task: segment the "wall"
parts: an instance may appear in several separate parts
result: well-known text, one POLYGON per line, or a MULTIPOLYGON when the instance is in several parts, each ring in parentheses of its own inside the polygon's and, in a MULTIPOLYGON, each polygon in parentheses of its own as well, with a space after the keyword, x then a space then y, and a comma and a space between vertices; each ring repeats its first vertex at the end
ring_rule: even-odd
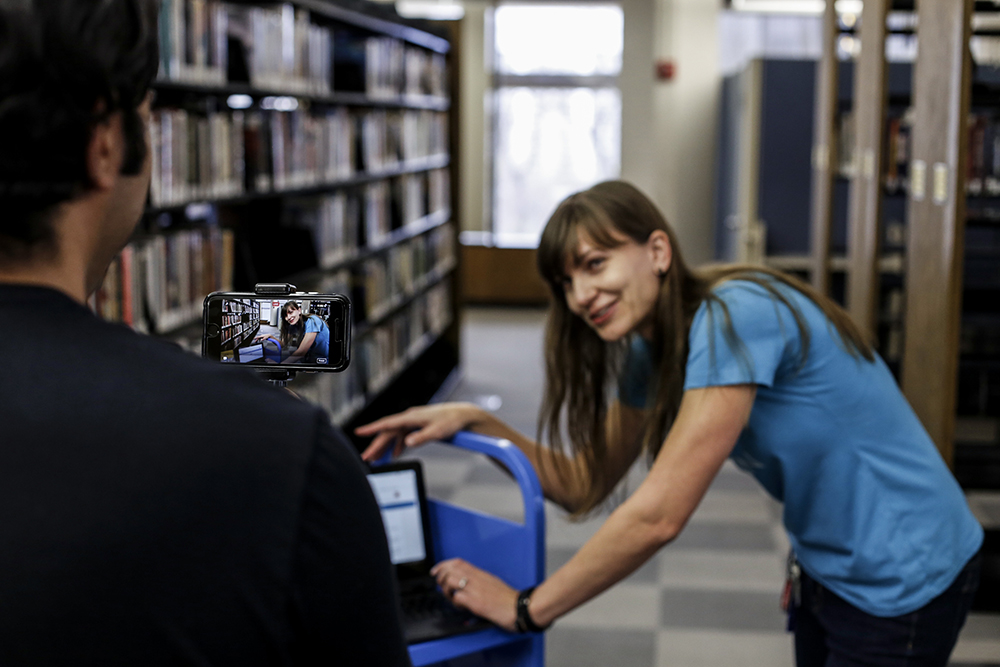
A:
POLYGON ((640 107, 634 113, 642 113, 645 105, 651 102, 652 158, 649 164, 641 153, 650 149, 635 141, 623 146, 623 177, 634 180, 650 193, 676 230, 687 260, 694 264, 710 261, 713 253, 713 212, 714 174, 719 92, 717 21, 719 10, 716 0, 626 0, 626 9, 640 15, 652 13, 653 20, 632 27, 632 35, 626 34, 626 44, 633 36, 647 53, 646 84, 651 99, 648 103, 639 87, 623 90, 625 104, 640 107), (675 75, 672 81, 656 81, 653 77, 654 62, 667 59, 675 64, 675 75), (655 181, 646 186, 639 170, 653 175, 655 181), (645 26, 654 26, 654 34, 648 35, 645 26))
MULTIPOLYGON (((622 0, 625 11, 625 53, 620 83, 623 95, 622 177, 635 183, 654 199, 676 229, 687 259, 695 264, 712 259, 713 183, 719 85, 717 46, 718 0, 622 0), (670 59, 676 63, 676 77, 670 82, 656 81, 654 69, 657 59, 670 59)), ((458 219, 463 232, 477 232, 488 228, 485 215, 489 205, 484 195, 488 172, 484 159, 485 132, 489 125, 485 102, 489 89, 488 63, 483 58, 483 34, 489 3, 466 0, 462 31, 460 78, 462 180, 460 188, 458 219)))
POLYGON ((487 229, 486 204, 484 197, 487 174, 485 170, 485 149, 487 138, 486 97, 491 85, 484 58, 485 48, 485 19, 489 3, 466 1, 464 5, 465 11, 460 32, 461 43, 458 49, 461 55, 461 62, 457 63, 459 80, 459 114, 460 122, 459 151, 461 163, 461 174, 458 193, 459 209, 456 214, 460 230, 478 232, 487 229))

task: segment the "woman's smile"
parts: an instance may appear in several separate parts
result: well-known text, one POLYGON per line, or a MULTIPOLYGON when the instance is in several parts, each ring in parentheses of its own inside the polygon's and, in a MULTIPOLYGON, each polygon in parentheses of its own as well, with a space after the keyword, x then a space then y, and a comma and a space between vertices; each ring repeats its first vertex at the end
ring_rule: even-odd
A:
POLYGON ((591 309, 589 317, 591 323, 595 326, 600 327, 608 323, 615 314, 617 303, 617 299, 607 304, 596 309, 591 309))
POLYGON ((651 244, 637 244, 624 236, 619 245, 609 248, 599 246, 591 239, 581 232, 574 254, 566 260, 564 291, 569 309, 596 331, 601 338, 607 341, 619 340, 633 331, 649 335, 647 324, 655 307, 660 285, 651 244))

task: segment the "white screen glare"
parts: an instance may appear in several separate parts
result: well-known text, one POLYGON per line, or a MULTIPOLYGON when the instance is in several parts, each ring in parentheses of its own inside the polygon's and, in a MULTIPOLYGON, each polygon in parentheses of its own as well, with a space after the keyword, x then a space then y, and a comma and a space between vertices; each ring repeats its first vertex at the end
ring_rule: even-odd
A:
POLYGON ((391 563, 396 564, 418 562, 426 559, 426 550, 423 537, 423 528, 418 496, 416 471, 411 470, 404 470, 369 475, 368 479, 380 508, 389 546, 391 563))

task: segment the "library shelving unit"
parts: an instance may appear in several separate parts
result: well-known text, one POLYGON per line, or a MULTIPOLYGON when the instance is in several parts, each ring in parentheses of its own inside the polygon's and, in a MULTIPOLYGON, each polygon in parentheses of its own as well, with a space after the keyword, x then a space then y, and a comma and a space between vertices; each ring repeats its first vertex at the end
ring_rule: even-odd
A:
MULTIPOLYGON (((968 0, 923 0, 906 3, 876 0, 864 3, 860 73, 855 98, 864 108, 855 110, 855 173, 851 185, 847 302, 853 317, 866 329, 880 333, 891 310, 899 360, 895 369, 906 397, 966 490, 1000 490, 1000 214, 1000 72, 997 63, 1000 16, 997 3, 968 0), (901 124, 885 123, 887 99, 892 119, 892 72, 883 59, 888 9, 908 11, 918 47, 911 77, 912 100, 901 124), (887 224, 886 177, 897 175, 897 215, 904 225, 895 233, 887 224), (898 243, 896 292, 886 295, 884 266, 887 246, 898 243), (981 62, 973 64, 973 51, 981 62)), ((830 193, 836 186, 836 145, 836 108, 821 89, 814 154, 812 266, 815 286, 831 288, 831 237, 836 238, 837 205, 830 193)), ((988 528, 983 579, 977 606, 995 611, 1000 587, 1000 533, 988 528)), ((819 77, 826 88, 838 85, 828 71, 819 77)), ((828 7, 826 29, 836 20, 828 7)))
MULTIPOLYGON (((257 282, 291 282, 301 290, 349 294, 355 316, 351 367, 344 373, 300 376, 295 391, 320 404, 343 426, 428 400, 457 375, 459 352, 455 294, 456 232, 452 219, 455 174, 450 39, 447 28, 401 19, 390 6, 364 1, 290 0, 282 4, 187 0, 162 0, 160 15, 161 60, 151 125, 152 181, 146 215, 134 239, 114 262, 92 305, 104 317, 126 323, 141 331, 174 338, 192 350, 200 348, 201 302, 213 290, 252 292, 257 282)), ((259 329, 259 318, 248 311, 230 313, 229 344, 237 345, 259 329)))
MULTIPOLYGON (((847 242, 852 183, 857 178, 852 164, 855 84, 856 63, 850 60, 834 60, 835 82, 823 82, 824 70, 813 60, 759 59, 751 61, 743 71, 724 80, 722 94, 723 107, 717 196, 716 257, 722 260, 765 264, 813 281, 819 289, 844 304, 848 269, 847 242), (813 149, 814 134, 828 125, 833 149, 813 149), (810 227, 810 217, 815 224, 817 200, 826 197, 824 227, 821 233, 810 227), (825 241, 819 266, 812 240, 817 238, 825 241), (824 94, 825 86, 835 85, 828 100, 816 100, 813 93, 824 94), (831 112, 818 118, 815 110, 829 103, 831 112), (823 178, 819 178, 816 163, 823 163, 823 178)), ((881 213, 885 255, 879 261, 880 281, 898 310, 893 319, 883 316, 878 329, 879 349, 887 359, 899 361, 901 341, 893 332, 899 329, 899 305, 906 198, 900 185, 905 175, 894 160, 886 166, 880 198, 884 202, 881 213)), ((891 63, 888 69, 891 104, 885 119, 887 132, 900 138, 892 151, 898 155, 905 149, 906 127, 902 122, 908 105, 912 66, 906 63, 891 63)))
MULTIPOLYGON (((813 162, 812 275, 814 285, 836 294, 836 248, 839 239, 837 191, 844 164, 851 166, 846 301, 856 321, 874 334, 909 399, 963 485, 1000 488, 1000 252, 996 211, 1000 210, 1000 85, 1000 69, 985 62, 973 67, 970 53, 996 52, 997 6, 991 2, 950 2, 946 11, 933 2, 865 2, 860 31, 862 43, 854 99, 858 101, 850 124, 835 121, 845 109, 829 102, 829 91, 845 68, 832 68, 825 52, 820 67, 813 162), (917 62, 911 67, 885 61, 886 18, 891 10, 904 15, 900 31, 917 34, 917 62), (853 127, 853 138, 844 137, 847 127, 853 127)), ((835 31, 836 18, 829 7, 824 21, 827 35, 835 31)))
POLYGON ((250 299, 242 299, 238 301, 228 301, 223 304, 222 325, 220 334, 221 338, 220 350, 225 351, 234 350, 248 340, 252 340, 260 328, 260 304, 250 299))
MULTIPOLYGON (((880 241, 872 279, 881 308, 865 327, 874 333, 878 349, 898 376, 902 348, 902 290, 906 223, 906 155, 910 133, 911 63, 889 62, 877 77, 882 93, 868 91, 871 74, 861 60, 838 54, 837 40, 843 36, 855 39, 857 25, 846 26, 833 15, 824 20, 826 40, 822 60, 756 59, 742 71, 724 80, 722 94, 723 111, 716 227, 716 255, 719 259, 763 264, 798 275, 841 303, 852 303, 848 290, 859 250, 847 242, 862 221, 872 219, 880 241), (874 125, 874 132, 854 131, 862 125, 874 125), (881 124, 868 122, 867 117, 881 118, 881 124), (871 99, 883 99, 882 104, 872 105, 871 99)), ((861 51, 881 52, 885 46, 861 51)))
MULTIPOLYGON (((995 168, 995 125, 1000 109, 997 69, 972 65, 971 50, 982 51, 984 35, 999 36, 997 5, 969 0, 920 0, 917 8, 919 51, 915 69, 914 134, 909 201, 910 228, 907 273, 906 335, 903 365, 903 391, 966 489, 1000 489, 1000 227, 993 212, 1000 206, 995 180, 1000 171, 995 168)), ((1000 529, 987 529, 978 606, 1000 612, 1000 529)))
POLYGON ((810 232, 809 277, 816 288, 846 305, 859 327, 871 334, 878 350, 898 379, 900 375, 903 339, 908 168, 912 121, 912 63, 887 61, 885 56, 888 33, 912 36, 914 19, 912 2, 875 0, 864 4, 860 22, 847 25, 837 17, 831 2, 823 15, 823 54, 818 64, 812 166, 812 194, 810 232), (844 62, 837 55, 841 38, 860 44, 860 55, 844 62))
MULTIPOLYGON (((829 1, 824 19, 824 51, 821 61, 757 61, 724 83, 716 253, 720 259, 765 263, 809 278, 818 289, 847 305, 854 318, 875 336, 878 349, 896 375, 907 398, 966 490, 1000 490, 1000 65, 1000 5, 972 0, 921 0, 917 2, 874 0, 865 3, 860 25, 845 26, 829 1), (886 62, 886 41, 895 33, 916 36, 915 63, 886 62), (861 42, 860 56, 849 61, 838 56, 837 41, 847 37, 861 42)), ((1000 599, 1000 537, 995 530, 987 532, 988 590, 994 600, 1000 599)))
POLYGON ((909 209, 911 218, 906 330, 920 333, 906 337, 902 385, 912 405, 965 486, 1000 488, 1000 233, 994 212, 1000 207, 1000 169, 996 169, 996 125, 1000 110, 1000 71, 996 67, 972 66, 971 47, 986 34, 996 41, 998 7, 990 2, 922 0, 917 7, 919 51, 915 74, 915 110, 914 143, 909 209))

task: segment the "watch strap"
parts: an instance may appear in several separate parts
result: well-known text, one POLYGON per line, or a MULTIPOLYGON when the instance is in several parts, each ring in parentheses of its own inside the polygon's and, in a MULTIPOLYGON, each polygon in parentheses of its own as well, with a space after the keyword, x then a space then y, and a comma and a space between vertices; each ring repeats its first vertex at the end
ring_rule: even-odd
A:
POLYGON ((533 586, 519 592, 517 597, 515 627, 519 633, 537 633, 544 632, 551 624, 544 626, 537 625, 531 617, 529 609, 532 594, 537 587, 533 586))

